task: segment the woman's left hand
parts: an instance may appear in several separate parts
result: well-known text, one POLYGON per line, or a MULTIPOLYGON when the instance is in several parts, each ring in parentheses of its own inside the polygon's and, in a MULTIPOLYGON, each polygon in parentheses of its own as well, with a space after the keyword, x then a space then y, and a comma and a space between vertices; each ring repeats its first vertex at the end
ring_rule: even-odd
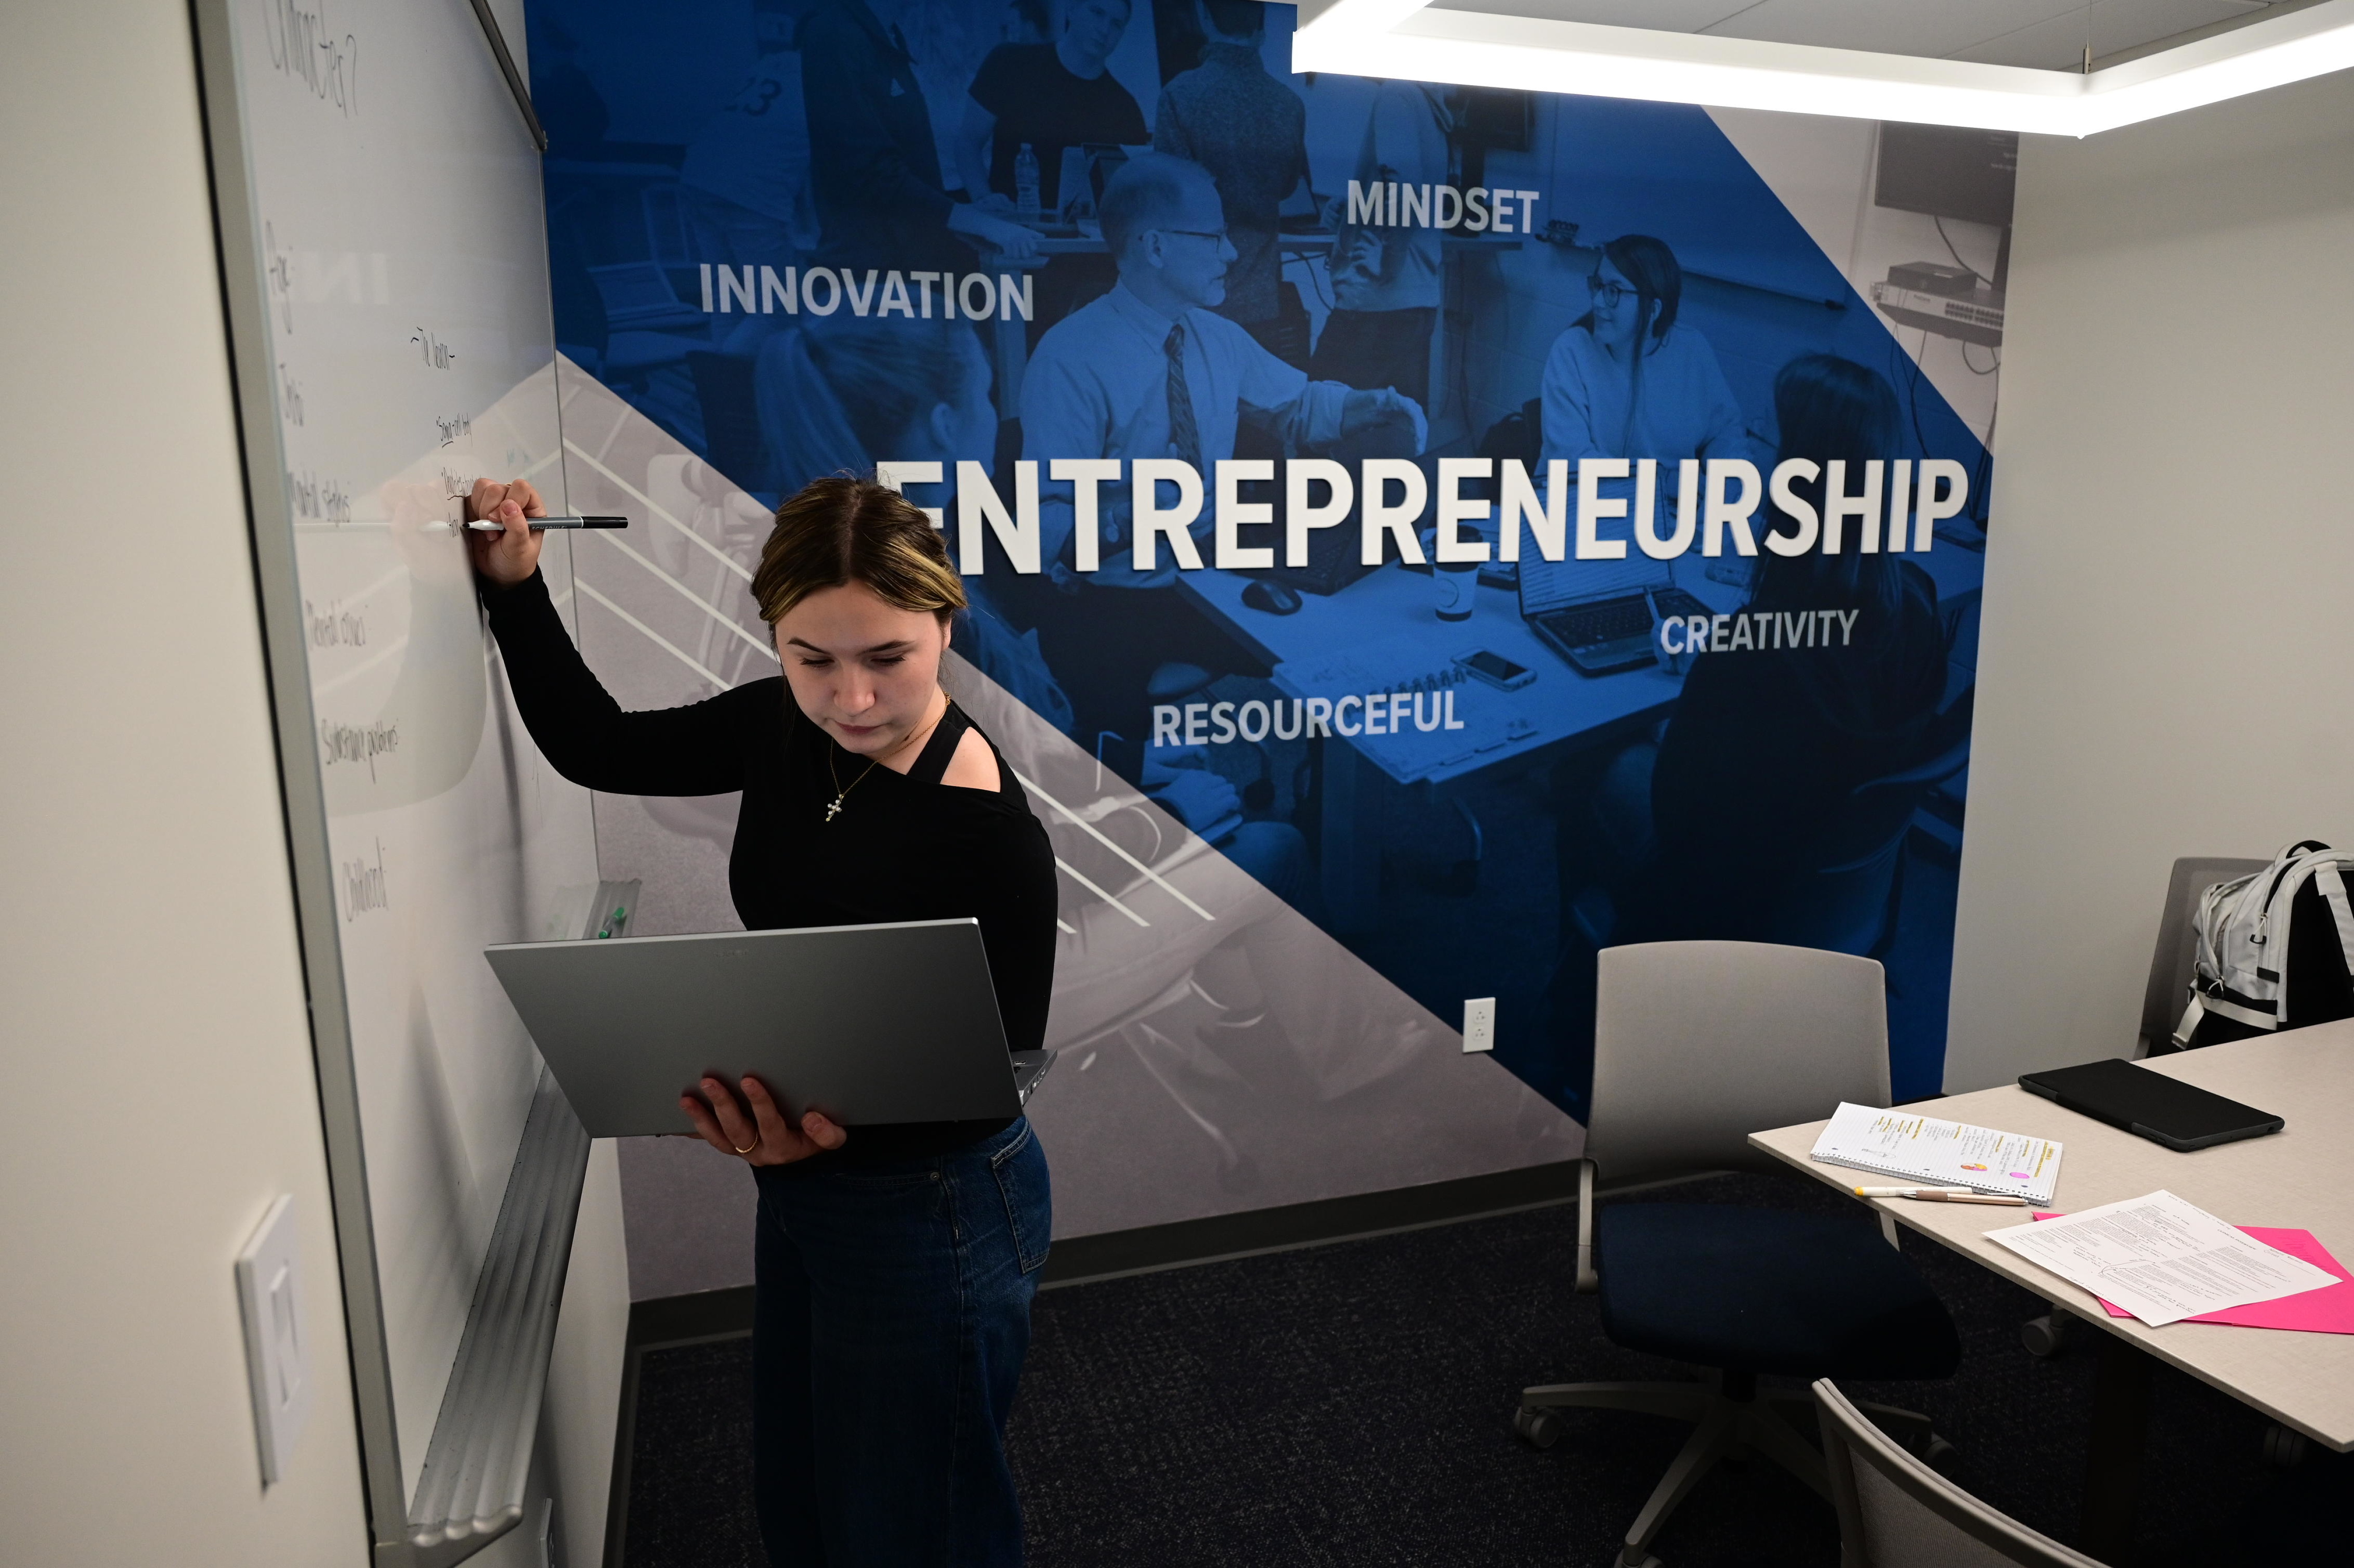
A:
POLYGON ((805 1112, 797 1125, 788 1118, 764 1085, 750 1075, 740 1081, 740 1097, 716 1077, 707 1076, 699 1083, 703 1097, 683 1093, 680 1103, 705 1141, 755 1166, 785 1165, 841 1147, 847 1139, 847 1130, 815 1110, 805 1112))

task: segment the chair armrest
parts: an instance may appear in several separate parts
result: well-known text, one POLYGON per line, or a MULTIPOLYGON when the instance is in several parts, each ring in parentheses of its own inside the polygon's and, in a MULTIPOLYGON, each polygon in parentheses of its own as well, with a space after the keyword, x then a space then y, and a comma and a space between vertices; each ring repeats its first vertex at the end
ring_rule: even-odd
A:
POLYGON ((1575 1289, 1582 1294, 1594 1294, 1598 1288, 1598 1277, 1593 1265, 1594 1185, 1596 1168, 1594 1161, 1583 1160, 1579 1162, 1575 1289))

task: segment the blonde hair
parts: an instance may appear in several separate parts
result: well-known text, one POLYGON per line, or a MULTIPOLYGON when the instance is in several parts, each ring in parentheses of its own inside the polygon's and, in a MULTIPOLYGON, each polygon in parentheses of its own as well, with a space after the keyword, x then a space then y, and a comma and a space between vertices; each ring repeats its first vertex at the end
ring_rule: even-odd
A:
POLYGON ((947 618, 966 606, 967 599, 942 537, 923 512, 894 490, 870 480, 842 473, 811 482, 779 506, 750 588, 763 620, 774 625, 811 593, 857 581, 893 608, 947 618))

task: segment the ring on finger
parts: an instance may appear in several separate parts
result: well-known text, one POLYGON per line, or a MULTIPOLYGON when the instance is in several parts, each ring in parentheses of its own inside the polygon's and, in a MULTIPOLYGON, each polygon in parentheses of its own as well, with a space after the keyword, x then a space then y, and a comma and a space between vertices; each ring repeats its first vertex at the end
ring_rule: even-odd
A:
POLYGON ((759 1146, 759 1141, 757 1138, 754 1144, 739 1148, 736 1148, 734 1151, 740 1156, 747 1155, 756 1150, 759 1146))

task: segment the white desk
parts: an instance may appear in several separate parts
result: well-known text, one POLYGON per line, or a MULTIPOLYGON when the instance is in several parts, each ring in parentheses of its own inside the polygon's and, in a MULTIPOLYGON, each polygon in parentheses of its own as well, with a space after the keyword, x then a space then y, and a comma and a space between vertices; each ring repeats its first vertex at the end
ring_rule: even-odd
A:
MULTIPOLYGON (((2183 1155, 2071 1111, 2012 1086, 1922 1103, 1911 1108, 1946 1118, 2060 1140, 2064 1156, 2053 1208, 2078 1211, 2164 1188, 2232 1224, 2308 1229, 2340 1260, 2354 1256, 2354 1020, 2149 1060, 2154 1070, 2286 1118, 2283 1132, 2183 1155)), ((2103 1333, 2104 1365, 2096 1386, 2083 1550, 2113 1562, 2129 1539, 2134 1475, 2147 1402, 2147 1351, 2336 1451, 2354 1450, 2354 1337, 2185 1322, 2153 1329, 2133 1319, 2112 1319, 2090 1294, 1983 1237, 1983 1232, 2023 1223, 2025 1210, 1871 1199, 1873 1208, 2048 1299, 2103 1333)), ((1842 1190, 1877 1178, 1810 1160, 1808 1151, 1825 1124, 1819 1122, 1752 1135, 1753 1145, 1842 1190)))

